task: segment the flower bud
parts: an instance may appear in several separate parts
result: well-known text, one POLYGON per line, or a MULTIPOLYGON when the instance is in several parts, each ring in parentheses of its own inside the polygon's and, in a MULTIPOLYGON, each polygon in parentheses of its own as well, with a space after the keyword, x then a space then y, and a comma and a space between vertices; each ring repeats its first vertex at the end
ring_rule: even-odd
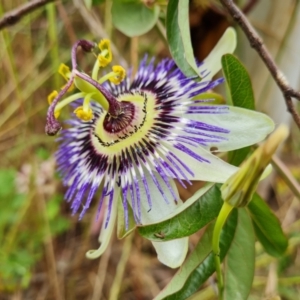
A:
POLYGON ((265 169, 268 165, 273 155, 277 149, 279 145, 288 135, 288 128, 282 124, 274 133, 270 135, 268 139, 261 145, 257 148, 253 154, 245 161, 239 170, 235 173, 225 182, 221 188, 221 192, 223 200, 231 205, 235 207, 240 207, 248 205, 252 198, 252 196, 256 189, 258 184, 259 180, 265 178, 266 172, 269 173, 270 169, 269 168, 265 169))

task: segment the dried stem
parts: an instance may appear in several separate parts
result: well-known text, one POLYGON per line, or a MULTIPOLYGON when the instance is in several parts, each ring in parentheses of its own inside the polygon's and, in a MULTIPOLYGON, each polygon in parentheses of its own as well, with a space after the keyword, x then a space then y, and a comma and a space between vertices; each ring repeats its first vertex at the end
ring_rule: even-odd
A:
POLYGON ((283 73, 280 71, 265 45, 264 45, 262 40, 257 33, 244 14, 234 3, 232 0, 219 0, 222 4, 227 10, 233 19, 237 22, 244 32, 249 41, 252 48, 254 48, 262 59, 281 91, 284 97, 288 110, 292 115, 295 122, 300 129, 300 117, 296 110, 291 98, 295 98, 300 101, 300 92, 294 90, 289 84, 283 73))
POLYGON ((271 163, 274 168, 282 179, 294 194, 298 199, 299 201, 300 199, 300 186, 299 184, 291 172, 288 168, 280 159, 280 158, 275 155, 273 155, 271 163))
POLYGON ((21 18, 33 11, 51 2, 54 2, 54 0, 33 0, 29 2, 3 15, 3 16, 0 20, 0 30, 1 30, 6 27, 11 26, 15 24, 20 21, 21 18))

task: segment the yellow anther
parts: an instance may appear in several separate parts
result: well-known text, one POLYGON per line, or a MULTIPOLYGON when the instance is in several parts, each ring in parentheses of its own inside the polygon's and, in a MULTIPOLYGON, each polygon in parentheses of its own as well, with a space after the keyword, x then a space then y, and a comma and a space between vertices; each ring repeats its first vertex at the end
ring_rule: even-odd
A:
POLYGON ((98 45, 99 49, 102 51, 106 50, 111 51, 110 44, 110 40, 108 39, 104 39, 100 41, 98 45))
POLYGON ((54 113, 55 118, 58 119, 59 116, 61 111, 59 110, 55 110, 54 113))
POLYGON ((104 56, 101 55, 103 54, 99 54, 98 57, 98 61, 100 66, 103 67, 107 66, 107 65, 112 61, 108 59, 104 56))
POLYGON ((80 106, 78 107, 74 110, 74 112, 78 118, 84 121, 90 121, 93 117, 93 112, 91 108, 89 106, 88 109, 86 109, 82 106, 80 106))
POLYGON ((98 45, 98 46, 101 51, 101 52, 98 56, 99 65, 102 67, 104 67, 108 65, 112 60, 112 55, 110 43, 110 40, 106 39, 103 40, 102 39, 98 45))
POLYGON ((112 69, 114 74, 115 75, 109 78, 109 79, 112 83, 116 84, 120 84, 124 79, 126 75, 126 73, 125 69, 121 66, 115 65, 117 66, 113 66, 112 69))
POLYGON ((58 93, 55 89, 53 92, 49 94, 47 98, 49 105, 51 105, 51 104, 56 97, 57 97, 58 93))
POLYGON ((68 81, 70 77, 71 72, 69 67, 68 66, 64 64, 60 64, 58 71, 59 74, 63 76, 66 81, 68 81))

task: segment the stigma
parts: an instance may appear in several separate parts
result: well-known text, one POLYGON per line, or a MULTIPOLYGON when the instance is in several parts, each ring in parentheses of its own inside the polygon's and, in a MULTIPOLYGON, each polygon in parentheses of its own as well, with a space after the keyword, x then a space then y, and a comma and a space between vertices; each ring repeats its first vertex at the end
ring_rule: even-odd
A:
POLYGON ((82 40, 77 42, 73 47, 72 52, 72 69, 64 64, 59 65, 58 73, 63 77, 66 82, 59 92, 55 90, 48 95, 48 99, 49 107, 47 116, 46 133, 53 135, 54 130, 53 125, 55 128, 60 128, 58 120, 62 109, 72 104, 74 116, 84 122, 88 122, 92 120, 94 116, 93 107, 93 102, 98 103, 106 111, 106 115, 104 125, 106 129, 116 132, 128 125, 129 120, 133 115, 134 108, 129 103, 121 103, 104 87, 108 84, 119 85, 126 77, 126 70, 121 66, 117 65, 113 65, 110 70, 103 75, 99 76, 100 71, 103 74, 103 69, 108 68, 112 60, 112 52, 109 40, 104 39, 97 45, 91 42, 82 40), (76 51, 79 46, 86 52, 93 52, 96 58, 91 76, 78 70, 77 66, 76 51), (66 97, 67 93, 71 93, 74 89, 78 90, 74 93, 66 97), (74 103, 76 105, 74 110, 74 103))

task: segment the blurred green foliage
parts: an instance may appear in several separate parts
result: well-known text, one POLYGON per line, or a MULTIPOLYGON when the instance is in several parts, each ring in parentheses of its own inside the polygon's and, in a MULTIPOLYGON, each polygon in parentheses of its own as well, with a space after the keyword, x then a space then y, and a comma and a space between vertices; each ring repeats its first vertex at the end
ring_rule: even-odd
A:
POLYGON ((39 197, 37 190, 33 188, 28 194, 22 193, 18 193, 16 189, 16 178, 17 172, 13 169, 2 169, 0 173, 0 242, 1 246, 0 251, 0 290, 13 290, 17 288, 23 288, 28 286, 33 272, 33 268, 42 255, 45 241, 48 235, 55 236, 64 232, 69 228, 70 224, 67 218, 61 215, 60 210, 61 203, 63 199, 61 195, 53 195, 46 203, 44 212, 43 205, 39 205, 39 201, 45 201, 39 197))

